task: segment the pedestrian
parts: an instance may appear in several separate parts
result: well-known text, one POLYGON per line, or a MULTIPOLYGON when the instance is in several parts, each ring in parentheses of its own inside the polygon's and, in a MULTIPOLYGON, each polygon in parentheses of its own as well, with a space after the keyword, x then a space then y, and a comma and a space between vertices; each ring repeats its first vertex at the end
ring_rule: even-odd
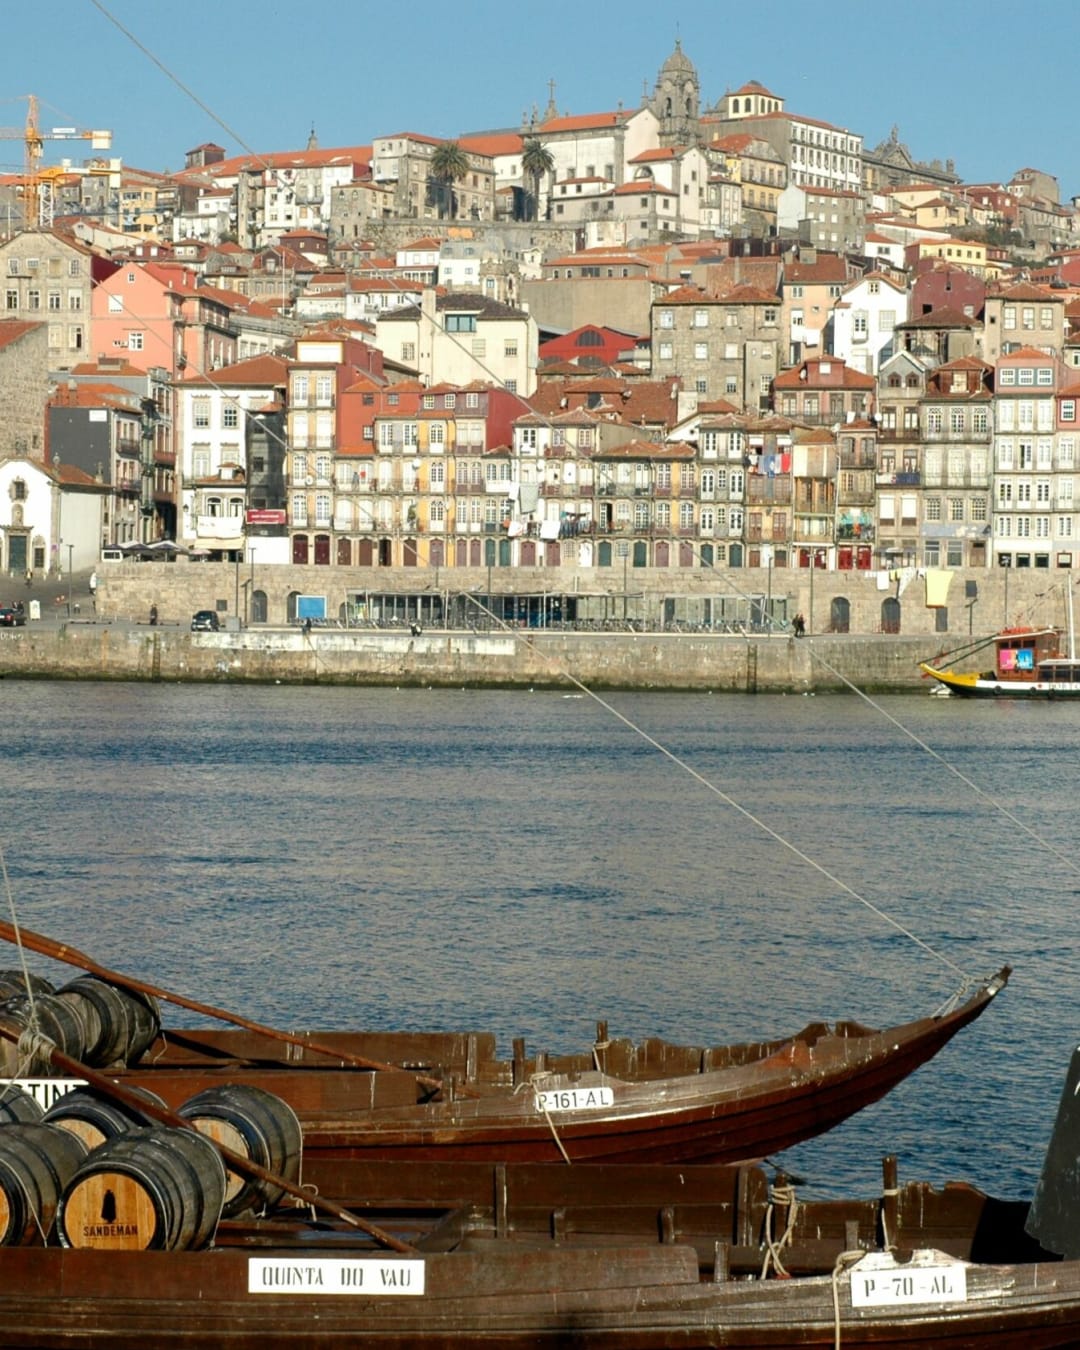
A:
POLYGON ((312 629, 312 622, 310 617, 305 617, 303 624, 303 632, 305 636, 310 636, 312 629))
POLYGON ((28 568, 25 575, 25 583, 28 588, 32 586, 33 576, 32 570, 28 568))
POLYGON ((793 623, 794 636, 801 639, 805 633, 805 620, 800 611, 794 616, 793 623))

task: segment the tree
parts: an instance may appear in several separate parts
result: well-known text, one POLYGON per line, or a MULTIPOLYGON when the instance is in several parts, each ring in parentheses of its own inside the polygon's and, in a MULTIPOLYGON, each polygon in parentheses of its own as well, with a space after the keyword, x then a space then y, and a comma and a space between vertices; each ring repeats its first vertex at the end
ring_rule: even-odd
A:
POLYGON ((470 167, 470 161, 466 153, 457 141, 446 141, 439 144, 431 157, 430 172, 435 181, 442 185, 443 204, 440 208, 440 214, 453 216, 455 212, 453 186, 454 182, 465 175, 470 167))
POLYGON ((538 214, 540 186, 541 179, 554 170, 555 162, 551 152, 535 137, 525 138, 523 146, 522 163, 522 171, 532 182, 530 218, 536 219, 538 214))

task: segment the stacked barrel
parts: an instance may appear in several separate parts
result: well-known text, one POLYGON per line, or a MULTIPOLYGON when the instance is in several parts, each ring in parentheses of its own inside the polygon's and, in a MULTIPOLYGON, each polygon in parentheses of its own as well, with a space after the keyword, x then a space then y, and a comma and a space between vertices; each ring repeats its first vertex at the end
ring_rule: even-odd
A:
POLYGON ((82 975, 57 990, 41 976, 14 971, 0 971, 0 1027, 18 1039, 0 1038, 0 1073, 7 1077, 45 1075, 51 1071, 50 1052, 52 1045, 70 1057, 97 1069, 132 1064, 143 1054, 160 1032, 160 1011, 155 998, 129 991, 91 975, 82 975))
MULTIPOLYGON (((195 1094, 178 1111, 189 1127, 163 1126, 137 1104, 165 1106, 153 1093, 128 1091, 125 1098, 83 1087, 67 1093, 45 1112, 28 1092, 12 1082, 0 1083, 0 1246, 53 1244, 109 1250, 194 1250, 212 1245, 221 1219, 266 1213, 300 1177, 302 1133, 293 1109, 274 1095, 251 1085, 223 1085, 195 1094)), ((157 1005, 86 975, 57 991, 34 985, 32 997, 20 973, 14 980, 0 972, 0 1024, 19 1032, 19 1045, 7 1076, 49 1059, 41 1047, 52 1041, 82 1063, 104 1067, 136 1060, 159 1033, 157 1005)))

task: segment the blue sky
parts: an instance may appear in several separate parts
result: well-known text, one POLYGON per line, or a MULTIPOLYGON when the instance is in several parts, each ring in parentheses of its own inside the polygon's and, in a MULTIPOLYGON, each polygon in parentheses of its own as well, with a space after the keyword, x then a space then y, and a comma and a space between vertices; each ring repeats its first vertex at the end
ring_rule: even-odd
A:
MULTIPOLYGON (((110 127, 114 153, 138 168, 179 169, 185 150, 212 139, 231 152, 302 149, 314 124, 321 146, 366 144, 374 136, 407 130, 438 136, 518 125, 526 108, 545 106, 553 78, 559 110, 576 114, 637 105, 678 38, 698 70, 705 105, 751 78, 785 98, 787 109, 851 128, 872 148, 895 125, 916 159, 952 158, 966 181, 1006 180, 1022 166, 1057 174, 1063 200, 1080 191, 1080 141, 1071 133, 1075 53, 1080 32, 1078 0, 1029 0, 1023 8, 997 0, 954 0, 932 7, 837 1, 821 6, 777 0, 764 7, 713 0, 591 6, 559 0, 525 6, 488 0, 412 0, 400 7, 362 0, 312 10, 262 0, 98 0, 214 114, 205 112, 89 0, 50 0, 48 32, 32 57, 22 41, 5 43, 0 54, 0 123, 9 141, 0 158, 6 170, 21 163, 21 145, 9 132, 25 123, 27 93, 40 97, 42 126, 110 127)), ((84 157, 78 142, 46 147, 46 162, 84 157)))

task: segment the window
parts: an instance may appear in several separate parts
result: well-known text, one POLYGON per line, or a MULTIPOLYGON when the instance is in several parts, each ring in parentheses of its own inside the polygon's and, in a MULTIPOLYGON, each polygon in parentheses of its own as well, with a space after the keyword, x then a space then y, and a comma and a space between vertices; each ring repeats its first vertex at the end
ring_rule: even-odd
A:
POLYGON ((951 523, 962 522, 964 518, 964 498, 950 497, 948 504, 948 515, 951 523))
POLYGON ((477 328, 476 316, 472 314, 447 314, 445 321, 445 331, 449 333, 475 333, 477 328))
POLYGON ((927 413, 927 431, 931 434, 937 434, 941 432, 942 428, 942 410, 939 408, 930 408, 927 413))
POLYGON ((328 374, 318 374, 315 379, 316 401, 318 405, 326 406, 332 403, 333 377, 328 374))
POLYGON ((70 311, 80 311, 82 307, 82 292, 78 290, 69 290, 68 295, 68 307, 70 311))
POLYGON ((210 403, 208 399, 195 399, 192 403, 192 427, 203 429, 210 427, 210 403))
POLYGON ((27 294, 27 308, 31 310, 39 310, 41 307, 41 294, 39 290, 35 289, 30 289, 27 294))
POLYGON ((309 382, 307 374, 294 376, 292 384, 292 396, 294 404, 307 404, 309 395, 309 382))
POLYGON ((401 345, 401 353, 400 360, 412 362, 411 361, 415 360, 415 343, 411 342, 403 342, 401 345))
POLYGON ((669 329, 674 327, 673 311, 669 310, 661 310, 659 313, 659 327, 669 329))
POLYGON ((6 310, 18 310, 19 306, 19 293, 17 289, 6 289, 6 310))
POLYGON ((222 414, 222 427, 226 429, 236 429, 239 424, 239 409, 235 403, 227 403, 223 405, 222 414))
POLYGON ((1045 387, 1051 387, 1053 383, 1053 372, 1052 368, 1045 368, 1039 367, 1036 372, 1036 381, 1037 385, 1045 387))
POLYGON ((1002 386, 1011 386, 1016 384, 1016 370, 1012 368, 1004 368, 999 371, 999 381, 1002 386))
POLYGON ((708 327, 708 311, 705 309, 695 309, 693 319, 693 326, 700 328, 708 327))
POLYGON ((47 304, 49 311, 59 311, 61 308, 61 294, 59 290, 52 290, 48 291, 47 304))
POLYGON ((432 422, 429 426, 429 445, 434 446, 442 446, 445 442, 445 428, 443 423, 439 422, 432 422))
POLYGON ((925 503, 925 518, 927 522, 939 522, 942 518, 942 503, 939 497, 934 496, 932 497, 927 497, 925 503))
POLYGON ((708 359, 708 344, 705 342, 699 342, 694 344, 694 356, 695 360, 704 361, 708 359))
POLYGON ((660 341, 658 349, 658 355, 660 360, 673 360, 673 344, 669 341, 660 341))
POLYGON ((982 408, 973 410, 972 417, 972 431, 975 433, 985 434, 988 429, 988 417, 987 410, 982 408))
POLYGON ((1034 368, 1020 368, 1017 372, 1017 381, 1020 386, 1032 386, 1035 382, 1035 373, 1034 368))
POLYGON ((513 339, 504 341, 504 358, 516 358, 518 355, 518 343, 516 339, 513 339))
POLYGON ((308 455, 301 453, 293 455, 293 469, 292 476, 294 482, 303 483, 306 479, 308 475, 308 455))
POLYGON ((144 347, 144 333, 140 331, 133 331, 128 333, 128 349, 134 351, 142 351, 144 347))
POLYGON ((74 351, 78 351, 82 350, 84 345, 83 338, 83 328, 79 325, 70 325, 68 331, 68 345, 70 350, 74 351))

